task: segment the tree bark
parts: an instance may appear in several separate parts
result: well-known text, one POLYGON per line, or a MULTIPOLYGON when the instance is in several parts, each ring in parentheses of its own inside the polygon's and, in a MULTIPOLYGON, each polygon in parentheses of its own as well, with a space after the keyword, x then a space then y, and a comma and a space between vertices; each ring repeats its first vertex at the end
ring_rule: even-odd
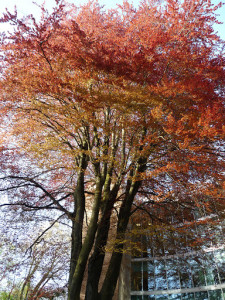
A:
POLYGON ((97 225, 100 206, 101 199, 102 187, 101 179, 99 178, 98 177, 96 184, 95 198, 94 203, 92 209, 92 214, 85 239, 82 246, 77 262, 76 267, 74 273, 72 277, 70 288, 68 296, 68 300, 80 300, 80 294, 83 278, 84 273, 88 258, 89 255, 94 243, 95 235, 97 229, 97 225))
POLYGON ((98 299, 98 286, 104 260, 105 256, 104 248, 106 245, 108 238, 108 234, 110 226, 110 220, 111 212, 113 205, 112 203, 105 212, 98 229, 96 240, 95 244, 94 251, 89 260, 88 269, 88 277, 86 289, 86 294, 85 299, 88 300, 94 299, 98 299))
POLYGON ((70 294, 70 291, 72 282, 73 274, 74 274, 78 259, 82 246, 82 239, 83 225, 85 206, 84 180, 84 172, 87 166, 87 161, 86 163, 87 158, 83 154, 80 160, 80 172, 78 176, 76 190, 75 188, 74 195, 74 217, 72 221, 71 244, 71 258, 70 262, 69 281, 68 290, 70 294))
MULTIPOLYGON (((116 245, 111 258, 102 288, 99 295, 99 299, 102 300, 111 300, 114 294, 117 282, 119 275, 120 269, 123 253, 123 247, 124 247, 123 243, 118 244, 120 245, 116 245)), ((118 225, 117 230, 117 234, 116 239, 121 241, 125 239, 125 234, 127 226, 128 225, 130 212, 133 201, 132 197, 131 199, 127 199, 125 204, 121 208, 120 212, 118 225)))
MULTIPOLYGON (((108 236, 110 228, 110 220, 112 215, 112 211, 120 186, 120 182, 116 183, 110 192, 110 187, 111 179, 110 180, 106 180, 106 183, 104 193, 103 202, 102 206, 103 214, 101 221, 98 228, 94 249, 93 253, 89 259, 88 268, 88 278, 86 288, 86 292, 85 299, 88 300, 98 299, 99 295, 98 294, 98 287, 103 265, 105 256, 105 249, 104 249, 106 245, 108 240, 108 236)), ((110 173, 110 179, 111 175, 110 173)))
MULTIPOLYGON (((128 223, 129 223, 130 215, 131 210, 133 201, 141 185, 142 181, 136 181, 136 177, 145 170, 146 166, 146 159, 140 157, 136 170, 133 175, 131 179, 127 181, 126 195, 122 205, 121 206, 118 218, 116 240, 125 241, 125 235, 128 223)), ((107 271, 104 282, 103 283, 102 288, 99 294, 99 300, 111 300, 113 297, 119 275, 123 252, 124 243, 122 242, 115 246, 107 271)), ((130 172, 133 173, 133 171, 130 172)))

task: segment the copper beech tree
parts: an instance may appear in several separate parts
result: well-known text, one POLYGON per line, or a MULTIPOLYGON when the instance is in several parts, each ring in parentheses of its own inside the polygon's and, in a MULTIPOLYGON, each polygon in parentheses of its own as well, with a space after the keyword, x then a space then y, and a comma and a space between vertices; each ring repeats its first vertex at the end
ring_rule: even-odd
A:
POLYGON ((2 16, 1 22, 10 22, 14 27, 14 32, 1 34, 1 68, 0 87, 2 135, 1 168, 1 192, 8 192, 8 199, 1 207, 13 207, 14 211, 33 212, 32 217, 46 214, 56 219, 61 215, 71 223, 71 252, 68 291, 68 300, 78 300, 81 296, 81 287, 86 284, 86 300, 96 299, 107 300, 112 299, 118 279, 123 251, 123 240, 131 214, 139 209, 147 211, 152 220, 160 218, 152 207, 162 206, 169 207, 179 204, 193 209, 201 203, 210 213, 212 201, 221 209, 224 205, 224 142, 225 128, 224 121, 225 71, 224 44, 212 29, 216 21, 216 7, 208 0, 168 0, 162 1, 142 1, 137 10, 126 1, 113 10, 105 10, 96 1, 77 7, 59 1, 51 14, 42 6, 42 17, 37 21, 32 15, 19 19, 16 12, 12 13, 8 11, 2 16), (111 226, 115 226, 109 239, 121 240, 113 248, 106 273, 102 271, 108 237, 111 226), (86 266, 88 270, 87 279, 83 282, 86 266))

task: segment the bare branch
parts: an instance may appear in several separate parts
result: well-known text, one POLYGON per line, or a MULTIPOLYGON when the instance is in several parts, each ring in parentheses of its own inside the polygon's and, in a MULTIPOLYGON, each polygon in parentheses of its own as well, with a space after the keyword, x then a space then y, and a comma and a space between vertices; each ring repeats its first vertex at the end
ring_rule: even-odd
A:
POLYGON ((31 183, 38 188, 44 192, 46 196, 48 196, 58 208, 58 209, 62 211, 70 218, 71 218, 71 213, 60 204, 59 201, 63 199, 57 200, 56 199, 56 198, 42 186, 42 185, 32 178, 18 176, 14 176, 10 175, 10 176, 5 177, 5 179, 7 178, 12 179, 16 179, 26 181, 31 183))
POLYGON ((40 239, 47 231, 53 227, 55 223, 57 223, 59 219, 65 215, 65 213, 64 213, 56 219, 53 223, 42 232, 32 244, 27 250, 26 249, 25 255, 29 250, 32 251, 32 247, 36 244, 37 244, 40 239))

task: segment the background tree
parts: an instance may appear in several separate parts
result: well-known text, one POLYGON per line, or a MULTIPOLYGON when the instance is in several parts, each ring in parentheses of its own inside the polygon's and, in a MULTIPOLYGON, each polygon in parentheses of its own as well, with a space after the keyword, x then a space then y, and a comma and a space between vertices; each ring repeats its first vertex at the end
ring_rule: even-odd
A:
POLYGON ((164 205, 166 209, 178 203, 194 209, 200 200, 210 212, 210 200, 223 207, 224 203, 224 83, 225 77, 223 43, 214 32, 212 26, 216 21, 215 12, 217 8, 208 1, 192 0, 178 1, 168 0, 161 4, 157 1, 143 1, 137 10, 126 1, 115 10, 104 11, 96 1, 78 8, 71 6, 67 7, 59 0, 51 15, 42 6, 42 19, 38 21, 31 15, 19 21, 16 13, 5 13, 1 21, 15 24, 15 31, 10 34, 2 34, 1 51, 1 107, 3 143, 1 160, 2 170, 2 192, 8 191, 10 201, 2 206, 14 206, 18 214, 28 208, 34 212, 44 211, 53 218, 58 218, 60 213, 66 216, 72 225, 71 253, 69 279, 69 299, 79 299, 86 266, 88 263, 88 276, 86 287, 86 299, 112 299, 118 278, 124 244, 116 242, 106 273, 102 274, 105 252, 110 226, 115 225, 114 239, 123 241, 132 210, 133 203, 142 209, 149 204, 151 218, 159 218, 152 206, 164 205), (101 274, 103 283, 99 285, 101 274))
POLYGON ((45 299, 51 299, 55 296, 65 294, 67 279, 66 275, 68 271, 67 267, 69 258, 69 250, 68 246, 70 242, 69 236, 62 222, 59 227, 56 221, 49 225, 50 221, 47 217, 43 220, 40 213, 37 219, 27 218, 24 214, 18 218, 18 214, 13 216, 13 211, 6 210, 7 216, 1 220, 1 242, 0 263, 2 272, 0 277, 1 287, 0 293, 5 291, 6 296, 10 294, 15 300, 34 299, 44 298, 45 299), (39 237, 34 240, 37 235, 39 237))

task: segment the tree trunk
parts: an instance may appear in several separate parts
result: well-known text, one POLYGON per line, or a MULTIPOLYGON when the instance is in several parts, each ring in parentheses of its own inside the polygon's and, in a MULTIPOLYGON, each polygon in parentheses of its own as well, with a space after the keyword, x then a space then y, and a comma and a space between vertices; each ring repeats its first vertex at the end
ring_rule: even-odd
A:
MULTIPOLYGON (((119 243, 119 245, 116 245, 111 258, 107 271, 103 285, 99 295, 99 300, 111 300, 113 297, 119 275, 123 252, 124 243, 119 243)), ((117 232, 116 239, 123 241, 125 240, 125 235, 130 216, 133 201, 137 193, 139 188, 141 185, 141 181, 135 181, 135 174, 132 183, 129 179, 127 184, 126 195, 122 205, 121 206, 118 218, 117 232)), ((145 168, 145 164, 140 164, 136 171, 136 175, 140 172, 145 168)))
MULTIPOLYGON (((112 214, 112 210, 118 193, 120 184, 118 182, 111 191, 104 190, 103 205, 103 215, 98 229, 93 253, 89 260, 88 269, 88 278, 86 287, 86 291, 85 300, 89 300, 98 299, 98 287, 101 274, 105 256, 105 249, 104 249, 106 245, 108 240, 108 236, 110 228, 110 219, 112 214)), ((111 179, 108 185, 110 188, 111 179)))
POLYGON ((69 284, 69 290, 70 290, 72 279, 77 263, 78 258, 81 250, 82 244, 82 231, 83 227, 84 209, 84 202, 85 200, 82 192, 80 187, 79 186, 76 190, 75 194, 76 200, 76 207, 77 207, 74 220, 72 220, 71 247, 71 258, 70 263, 69 284))
POLYGON ((80 172, 78 176, 76 190, 75 188, 74 195, 74 218, 72 221, 71 244, 71 257, 70 262, 69 283, 68 288, 70 294, 70 292, 73 275, 74 274, 77 263, 78 258, 82 247, 82 239, 83 223, 85 207, 85 203, 84 182, 84 170, 86 169, 87 165, 87 157, 83 154, 80 160, 80 172))
MULTIPOLYGON (((94 252, 93 253, 89 260, 88 269, 88 277, 86 289, 86 294, 85 299, 87 300, 98 299, 98 286, 101 273, 104 260, 105 256, 104 248, 106 245, 108 237, 108 234, 110 226, 110 216, 106 217, 108 218, 104 217, 103 218, 100 225, 99 226, 95 244, 94 252)), ((110 210, 106 213, 111 214, 110 210)))
POLYGON ((100 206, 102 189, 101 179, 99 178, 98 177, 96 184, 95 198, 94 203, 92 209, 92 214, 85 239, 82 246, 77 262, 75 270, 72 276, 72 278, 68 295, 68 300, 80 300, 80 293, 85 269, 89 255, 94 243, 95 235, 97 229, 97 225, 100 206))

